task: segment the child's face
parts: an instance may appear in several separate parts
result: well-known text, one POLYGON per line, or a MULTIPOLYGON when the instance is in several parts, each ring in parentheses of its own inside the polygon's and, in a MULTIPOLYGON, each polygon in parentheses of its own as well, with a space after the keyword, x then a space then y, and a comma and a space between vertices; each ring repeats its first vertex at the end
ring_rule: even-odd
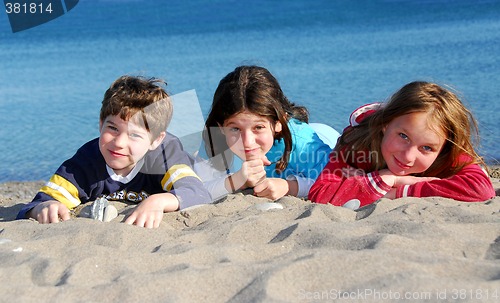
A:
POLYGON ((441 130, 437 132, 429 127, 428 122, 428 113, 422 112, 417 112, 400 116, 389 123, 384 130, 384 134, 381 146, 382 155, 387 164, 388 168, 393 174, 401 176, 411 174, 423 172, 429 168, 437 158, 443 147, 445 142, 445 133, 441 130))
POLYGON ((100 132, 99 145, 100 151, 109 167, 113 169, 115 173, 122 176, 126 176, 135 166, 138 161, 143 158, 147 151, 156 148, 163 138, 164 134, 153 141, 149 132, 144 128, 134 123, 130 120, 126 121, 117 116, 108 116, 105 120, 100 122, 100 132))
POLYGON ((247 111, 243 112, 235 115, 225 120, 221 128, 222 133, 225 135, 226 141, 231 151, 243 160, 262 159, 265 154, 273 147, 275 133, 282 131, 281 123, 279 122, 274 123, 265 117, 254 114, 247 111))

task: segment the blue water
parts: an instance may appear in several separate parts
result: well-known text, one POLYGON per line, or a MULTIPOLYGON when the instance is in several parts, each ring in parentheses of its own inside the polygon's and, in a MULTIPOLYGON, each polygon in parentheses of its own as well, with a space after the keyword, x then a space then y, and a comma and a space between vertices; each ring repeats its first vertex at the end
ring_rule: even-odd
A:
POLYGON ((453 1, 368 0, 364 1, 237 1, 227 0, 209 1, 83 0, 68 13, 50 22, 25 31, 12 34, 6 13, 0 11, 0 114, 2 121, 0 129, 0 181, 47 179, 63 161, 71 156, 79 146, 98 135, 98 114, 103 94, 112 81, 122 74, 138 74, 166 79, 171 95, 195 89, 204 116, 208 112, 214 90, 222 77, 240 64, 258 64, 266 67, 279 79, 285 93, 292 101, 307 106, 311 114, 311 121, 326 123, 339 130, 345 128, 351 110, 364 103, 384 100, 405 83, 415 80, 435 81, 456 88, 478 119, 482 138, 480 152, 489 163, 500 160, 500 147, 497 123, 500 106, 500 1, 457 0, 453 1))

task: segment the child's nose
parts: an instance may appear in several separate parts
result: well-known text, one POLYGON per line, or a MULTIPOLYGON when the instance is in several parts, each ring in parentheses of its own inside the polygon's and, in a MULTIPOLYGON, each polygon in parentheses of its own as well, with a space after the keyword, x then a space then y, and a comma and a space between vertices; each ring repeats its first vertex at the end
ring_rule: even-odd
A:
POLYGON ((241 139, 244 146, 244 147, 251 146, 252 146, 255 141, 255 137, 253 133, 248 131, 246 131, 241 133, 241 139))
POLYGON ((116 136, 115 136, 114 140, 114 144, 117 146, 122 147, 126 145, 127 143, 128 138, 128 134, 124 133, 121 133, 116 136))
POLYGON ((413 163, 416 158, 416 156, 418 152, 418 148, 413 146, 411 146, 405 150, 403 154, 404 155, 404 159, 403 160, 407 162, 403 164, 413 163))

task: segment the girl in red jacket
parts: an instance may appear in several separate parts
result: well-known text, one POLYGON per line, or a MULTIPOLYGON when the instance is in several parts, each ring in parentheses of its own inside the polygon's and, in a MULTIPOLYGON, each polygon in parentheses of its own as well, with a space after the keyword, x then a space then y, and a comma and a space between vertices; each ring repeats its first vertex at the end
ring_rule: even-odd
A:
POLYGON ((392 199, 409 196, 418 197, 437 196, 470 202, 487 200, 495 196, 493 186, 486 172, 479 164, 485 165, 474 149, 471 137, 479 138, 477 124, 471 112, 466 108, 455 94, 434 83, 422 82, 413 82, 404 86, 390 98, 386 104, 377 103, 366 105, 357 109, 350 117, 351 125, 345 129, 330 157, 329 161, 309 192, 309 200, 320 203, 329 203, 354 209, 370 204, 383 197, 392 199))

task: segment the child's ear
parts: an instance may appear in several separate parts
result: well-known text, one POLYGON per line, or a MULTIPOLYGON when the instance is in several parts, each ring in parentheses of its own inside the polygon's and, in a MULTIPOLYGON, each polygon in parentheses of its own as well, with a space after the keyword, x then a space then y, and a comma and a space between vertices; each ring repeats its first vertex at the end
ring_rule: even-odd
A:
POLYGON ((165 137, 166 135, 166 133, 165 132, 161 132, 159 136, 152 142, 149 148, 149 150, 153 150, 157 148, 161 143, 165 137))
POLYGON ((217 123, 220 131, 225 137, 224 128, 221 124, 217 123))
POLYGON ((282 125, 280 121, 277 121, 274 128, 275 132, 278 133, 282 131, 282 125))

